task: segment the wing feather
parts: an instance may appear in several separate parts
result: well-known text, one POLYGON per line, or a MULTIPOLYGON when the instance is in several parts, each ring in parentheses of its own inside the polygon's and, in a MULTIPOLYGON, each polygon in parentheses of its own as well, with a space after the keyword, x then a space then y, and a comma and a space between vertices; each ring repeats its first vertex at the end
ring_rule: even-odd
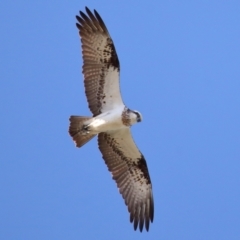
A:
POLYGON ((149 227, 149 221, 153 222, 154 208, 152 190, 152 186, 146 162, 143 156, 136 146, 132 138, 129 127, 123 129, 99 134, 98 138, 99 148, 102 153, 103 157, 108 168, 117 184, 120 192, 124 199, 130 214, 130 221, 133 222, 135 231, 138 227, 141 232, 144 226, 148 231, 149 227))
POLYGON ((80 15, 75 17, 78 22, 76 25, 78 29, 82 44, 83 66, 82 71, 84 75, 84 85, 89 107, 93 114, 95 116, 101 113, 114 108, 117 106, 124 105, 121 97, 119 83, 119 76, 120 66, 115 47, 107 29, 102 19, 95 9, 93 14, 86 6, 86 14, 80 11, 80 15))

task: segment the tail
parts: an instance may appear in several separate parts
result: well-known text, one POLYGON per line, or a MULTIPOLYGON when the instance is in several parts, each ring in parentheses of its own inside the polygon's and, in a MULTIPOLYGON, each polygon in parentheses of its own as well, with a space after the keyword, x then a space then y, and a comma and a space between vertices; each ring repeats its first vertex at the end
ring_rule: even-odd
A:
POLYGON ((82 129, 84 122, 92 118, 92 117, 75 116, 71 116, 69 120, 70 120, 69 133, 76 145, 76 147, 80 147, 82 146, 92 139, 96 134, 91 134, 91 133, 84 135, 82 133, 82 129))

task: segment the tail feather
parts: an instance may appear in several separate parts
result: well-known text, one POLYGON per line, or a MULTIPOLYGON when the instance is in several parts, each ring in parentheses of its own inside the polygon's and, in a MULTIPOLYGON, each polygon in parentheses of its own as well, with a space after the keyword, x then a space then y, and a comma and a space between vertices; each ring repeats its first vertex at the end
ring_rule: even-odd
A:
POLYGON ((84 135, 82 133, 82 129, 84 122, 91 119, 92 117, 75 116, 71 116, 69 120, 70 120, 69 133, 76 145, 76 147, 80 147, 82 146, 92 139, 96 134, 91 134, 91 133, 84 135))

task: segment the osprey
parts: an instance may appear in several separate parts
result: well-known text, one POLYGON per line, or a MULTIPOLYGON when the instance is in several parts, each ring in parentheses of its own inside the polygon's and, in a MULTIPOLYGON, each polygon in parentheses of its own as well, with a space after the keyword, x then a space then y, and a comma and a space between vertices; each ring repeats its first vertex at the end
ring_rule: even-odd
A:
POLYGON ((113 42, 107 29, 102 19, 95 9, 93 14, 86 6, 86 11, 87 15, 80 11, 80 16, 76 16, 78 22, 76 25, 78 29, 82 44, 83 66, 84 81, 85 91, 89 107, 93 115, 92 117, 76 116, 70 116, 70 122, 69 133, 73 139, 77 147, 81 147, 95 136, 98 135, 98 145, 109 171, 110 171, 128 208, 130 215, 130 221, 133 222, 135 231, 138 227, 142 233, 144 224, 147 231, 149 230, 149 221, 153 222, 154 212, 154 208, 152 186, 145 158, 138 149, 133 140, 130 129, 132 125, 142 120, 141 114, 137 111, 130 110, 123 102, 120 92, 119 79, 120 66, 118 58, 113 42))

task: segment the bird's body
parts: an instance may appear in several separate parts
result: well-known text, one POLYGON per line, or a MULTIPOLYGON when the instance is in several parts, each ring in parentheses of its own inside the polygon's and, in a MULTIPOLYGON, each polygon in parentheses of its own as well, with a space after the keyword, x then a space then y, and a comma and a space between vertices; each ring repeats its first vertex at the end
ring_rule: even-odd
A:
POLYGON ((87 15, 80 11, 80 16, 76 16, 78 21, 77 25, 82 43, 84 84, 85 91, 90 109, 93 115, 92 117, 74 116, 70 116, 70 123, 69 132, 75 142, 77 147, 81 147, 98 134, 98 145, 107 166, 117 184, 118 188, 124 199, 130 213, 130 221, 134 223, 134 230, 138 227, 142 231, 144 224, 147 230, 149 229, 149 221, 153 222, 154 208, 152 190, 152 186, 146 162, 144 157, 135 144, 131 136, 130 127, 134 124, 141 121, 142 117, 139 112, 130 110, 122 101, 119 84, 119 76, 120 66, 116 51, 113 42, 103 21, 97 12, 94 9, 94 14, 86 7, 87 15))
POLYGON ((122 121, 122 113, 124 109, 124 107, 120 107, 115 109, 114 109, 100 114, 85 123, 88 124, 89 124, 89 130, 93 133, 97 134, 101 132, 107 132, 105 131, 120 129, 127 126, 123 126, 122 121))

